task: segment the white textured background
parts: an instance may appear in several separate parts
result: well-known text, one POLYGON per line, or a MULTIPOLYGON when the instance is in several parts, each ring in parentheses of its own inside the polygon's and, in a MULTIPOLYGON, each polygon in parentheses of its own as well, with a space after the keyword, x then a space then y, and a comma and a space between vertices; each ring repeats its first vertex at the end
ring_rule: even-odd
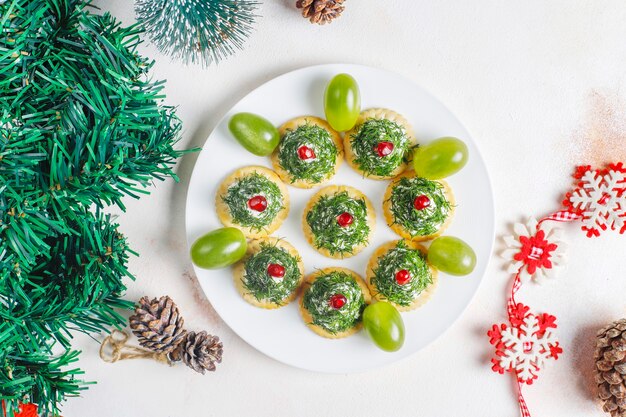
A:
MULTIPOLYGON (((492 177, 496 199, 498 235, 506 231, 510 223, 531 214, 539 216, 557 208, 562 194, 568 189, 573 165, 584 162, 600 163, 610 158, 626 160, 626 12, 624 1, 532 0, 521 2, 494 0, 348 0, 342 17, 329 26, 316 27, 300 17, 291 0, 264 0, 255 31, 240 53, 208 70, 178 65, 146 44, 141 51, 156 60, 154 76, 167 80, 167 103, 178 106, 185 130, 181 147, 200 146, 222 115, 248 91, 283 72, 318 63, 348 62, 382 67, 407 76, 442 100, 463 122, 481 148, 492 177)), ((299 416, 350 416, 501 417, 517 415, 512 379, 492 373, 487 360, 492 351, 485 333, 492 323, 505 320, 505 291, 509 276, 501 270, 502 262, 494 257, 475 299, 460 320, 429 348, 391 367, 363 374, 334 376, 301 371, 271 360, 244 343, 218 318, 196 284, 187 255, 184 233, 185 193, 196 156, 185 156, 177 168, 182 183, 158 183, 151 196, 138 201, 127 200, 128 211, 119 218, 122 230, 142 256, 132 259, 130 268, 138 280, 129 284, 128 299, 169 294, 179 305, 190 329, 204 329, 219 335, 225 343, 224 362, 214 374, 201 376, 183 366, 171 367, 143 360, 106 364, 97 357, 98 345, 83 335, 76 338, 87 379, 99 381, 80 398, 70 400, 64 408, 64 417, 299 416)), ((573 225, 566 232, 571 244, 569 268, 558 279, 541 286, 524 286, 519 298, 538 310, 558 315, 558 333, 565 350, 563 357, 542 372, 539 379, 525 394, 534 416, 603 416, 595 402, 592 375, 595 329, 626 314, 626 237, 611 233, 590 241, 573 225)), ((100 0, 95 3, 130 25, 135 19, 131 0, 100 0)))

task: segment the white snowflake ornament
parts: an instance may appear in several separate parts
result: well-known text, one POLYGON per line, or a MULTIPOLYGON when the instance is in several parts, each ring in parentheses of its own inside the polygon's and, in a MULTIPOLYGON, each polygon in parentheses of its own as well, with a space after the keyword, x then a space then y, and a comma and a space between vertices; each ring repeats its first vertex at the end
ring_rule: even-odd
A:
POLYGON ((544 224, 540 226, 537 220, 531 217, 526 224, 516 223, 513 227, 514 234, 502 237, 507 247, 500 255, 511 262, 506 271, 515 274, 519 274, 522 281, 534 280, 540 284, 546 278, 551 278, 557 275, 564 265, 566 260, 566 244, 562 239, 562 232, 560 228, 554 227, 549 224, 544 224))
POLYGON ((622 163, 608 165, 607 169, 592 170, 590 166, 578 167, 574 175, 579 181, 575 190, 567 194, 563 203, 571 211, 581 216, 583 225, 582 229, 587 232, 587 237, 599 236, 601 232, 608 229, 617 230, 621 233, 626 232, 626 169, 622 163))
POLYGON ((517 304, 511 317, 511 327, 504 324, 494 325, 488 333, 491 343, 496 349, 496 357, 492 359, 493 369, 497 373, 514 372, 520 383, 531 384, 538 376, 538 371, 543 367, 548 359, 558 359, 558 355, 562 353, 562 348, 550 328, 556 328, 556 317, 545 313, 538 316, 528 312, 529 308, 521 304, 517 304))

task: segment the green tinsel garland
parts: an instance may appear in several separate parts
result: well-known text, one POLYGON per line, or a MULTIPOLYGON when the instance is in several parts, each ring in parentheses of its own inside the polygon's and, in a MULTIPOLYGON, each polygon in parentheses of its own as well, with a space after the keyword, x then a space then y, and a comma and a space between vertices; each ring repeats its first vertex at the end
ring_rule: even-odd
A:
POLYGON ((180 123, 172 108, 161 105, 163 83, 150 81, 147 74, 153 63, 137 54, 140 26, 123 27, 109 14, 100 16, 89 13, 89 0, 7 0, 0 4, 0 208, 0 396, 10 417, 21 402, 36 402, 41 416, 58 415, 59 403, 66 397, 78 394, 86 385, 76 378, 83 372, 67 366, 76 361, 78 353, 70 348, 71 331, 91 333, 122 325, 125 319, 115 310, 132 308, 132 304, 120 298, 125 290, 124 278, 133 278, 126 267, 129 254, 134 254, 110 217, 101 211, 112 204, 124 209, 122 198, 126 196, 138 197, 154 179, 176 178, 172 166, 182 152, 172 149, 179 137, 180 123))

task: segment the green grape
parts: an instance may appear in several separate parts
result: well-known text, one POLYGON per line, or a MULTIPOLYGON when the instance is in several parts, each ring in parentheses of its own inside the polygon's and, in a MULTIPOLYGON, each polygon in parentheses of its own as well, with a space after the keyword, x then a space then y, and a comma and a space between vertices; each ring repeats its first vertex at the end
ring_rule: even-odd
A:
POLYGON ((263 117, 250 113, 237 113, 231 117, 228 127, 230 131, 240 144, 248 151, 258 156, 266 156, 272 153, 277 146, 280 138, 278 130, 273 124, 263 117))
POLYGON ((325 114, 327 120, 333 129, 337 131, 346 131, 352 128, 356 122, 360 112, 360 93, 358 85, 355 79, 348 74, 337 74, 329 83, 325 91, 324 100, 325 114))
POLYGON ((434 240, 431 244, 428 250, 428 261, 435 267, 445 273, 458 276, 470 274, 473 271, 476 264, 476 256, 474 251, 469 245, 459 238, 448 236, 443 236, 434 240))
POLYGON ((418 147, 414 153, 413 162, 415 171, 418 176, 433 180, 447 177, 461 170, 467 162, 468 158, 468 148, 464 142, 454 137, 444 137, 435 140, 428 144, 418 147))
POLYGON ((376 345, 383 350, 391 352, 397 351, 403 346, 405 338, 405 329, 403 320, 397 309, 391 303, 379 301, 366 307, 363 313, 363 324, 367 333, 376 345))
POLYGON ((241 230, 231 227, 227 227, 214 230, 202 236, 195 241, 191 247, 191 257, 194 264, 199 267, 206 269, 216 269, 228 266, 238 261, 245 255, 247 247, 247 242, 245 237, 241 230))

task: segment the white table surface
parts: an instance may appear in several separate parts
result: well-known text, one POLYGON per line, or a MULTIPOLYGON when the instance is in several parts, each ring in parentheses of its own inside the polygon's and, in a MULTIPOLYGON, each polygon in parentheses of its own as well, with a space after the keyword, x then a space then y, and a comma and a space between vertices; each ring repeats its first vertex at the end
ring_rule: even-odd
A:
MULTIPOLYGON (((200 146, 223 114, 248 91, 279 74, 311 64, 345 62, 377 66, 401 73, 433 93, 461 119, 480 147, 492 177, 496 201, 496 233, 506 233, 510 224, 531 214, 539 216, 557 208, 561 197, 571 184, 569 176, 575 164, 626 157, 626 11, 623 1, 529 0, 524 2, 476 0, 400 1, 348 0, 342 17, 330 25, 317 27, 302 19, 290 0, 264 0, 255 31, 241 52, 212 68, 185 67, 159 54, 150 44, 141 47, 142 52, 155 59, 154 76, 167 79, 167 104, 177 105, 185 127, 181 147, 200 146)), ((315 374, 286 366, 259 353, 236 336, 215 313, 196 283, 187 253, 184 229, 184 212, 186 189, 196 156, 187 155, 176 168, 182 182, 157 183, 151 195, 138 201, 126 200, 128 211, 119 218, 121 230, 141 256, 131 259, 130 268, 138 280, 129 284, 128 299, 169 294, 178 304, 189 328, 218 334, 225 344, 224 360, 217 372, 202 376, 183 366, 170 367, 141 359, 106 365, 98 358, 98 344, 79 334, 74 345, 83 351, 80 362, 87 380, 99 381, 79 398, 68 401, 64 408, 64 417, 299 416, 368 416, 497 417, 518 415, 511 377, 493 374, 488 363, 492 350, 485 333, 492 323, 505 321, 505 292, 509 279, 501 260, 494 256, 474 302, 447 333, 423 351, 395 365, 368 373, 348 375, 315 374)), ((596 329, 626 314, 626 256, 626 237, 611 233, 590 241, 574 226, 568 226, 566 235, 571 244, 569 265, 560 277, 541 286, 529 285, 520 290, 519 300, 559 317, 557 332, 566 353, 541 373, 538 381, 524 391, 534 417, 604 416, 594 399, 592 372, 596 329)), ((131 0, 99 0, 94 3, 129 24, 135 19, 131 0)))

